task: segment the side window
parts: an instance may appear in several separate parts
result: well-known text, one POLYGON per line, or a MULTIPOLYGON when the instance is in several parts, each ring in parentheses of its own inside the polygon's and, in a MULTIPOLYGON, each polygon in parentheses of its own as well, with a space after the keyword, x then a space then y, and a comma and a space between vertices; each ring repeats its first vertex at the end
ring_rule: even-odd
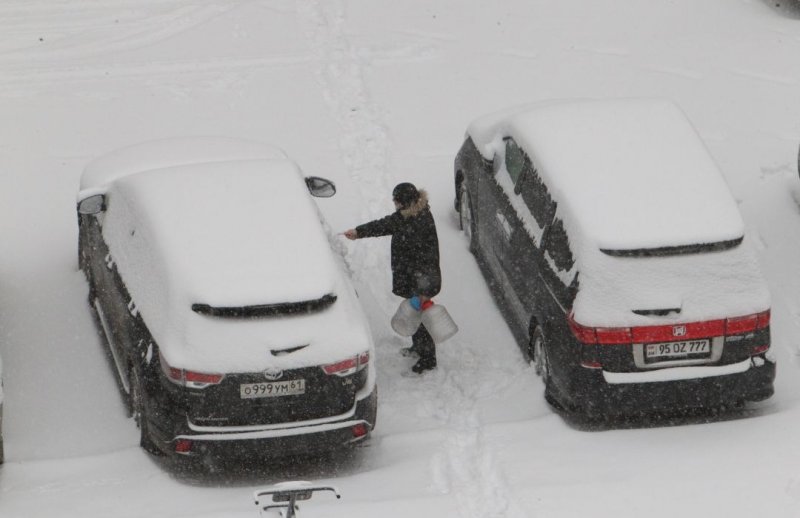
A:
POLYGON ((555 214, 556 206, 556 202, 552 199, 546 186, 539 175, 538 170, 530 166, 525 171, 517 188, 527 206, 531 212, 540 228, 544 228, 552 221, 555 214))
POLYGON ((506 140, 505 163, 507 171, 511 178, 513 184, 516 185, 518 179, 525 165, 525 157, 523 152, 514 141, 514 140, 510 138, 506 140))
POLYGON ((549 254, 558 269, 564 271, 569 271, 574 264, 574 259, 569 246, 569 240, 566 232, 560 219, 556 219, 547 231, 544 237, 544 247, 545 253, 549 254))

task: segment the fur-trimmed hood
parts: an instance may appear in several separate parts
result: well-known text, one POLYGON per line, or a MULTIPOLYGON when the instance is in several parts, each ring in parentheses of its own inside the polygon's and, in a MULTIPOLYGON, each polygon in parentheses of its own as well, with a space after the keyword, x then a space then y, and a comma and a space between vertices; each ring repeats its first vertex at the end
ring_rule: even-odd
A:
POLYGON ((413 216, 417 216, 425 210, 429 208, 428 193, 423 189, 418 189, 419 197, 415 203, 406 208, 400 210, 401 215, 406 218, 413 216))

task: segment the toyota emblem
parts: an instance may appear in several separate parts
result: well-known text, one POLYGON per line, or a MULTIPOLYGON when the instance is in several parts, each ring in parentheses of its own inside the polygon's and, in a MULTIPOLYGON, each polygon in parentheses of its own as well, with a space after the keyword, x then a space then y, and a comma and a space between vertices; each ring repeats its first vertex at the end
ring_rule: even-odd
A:
POLYGON ((679 337, 680 336, 685 336, 686 334, 686 326, 684 325, 676 325, 678 326, 673 326, 673 336, 679 337))
POLYGON ((263 373, 265 377, 268 381, 276 381, 280 379, 283 375, 283 371, 278 369, 273 369, 269 368, 265 370, 264 369, 263 373))

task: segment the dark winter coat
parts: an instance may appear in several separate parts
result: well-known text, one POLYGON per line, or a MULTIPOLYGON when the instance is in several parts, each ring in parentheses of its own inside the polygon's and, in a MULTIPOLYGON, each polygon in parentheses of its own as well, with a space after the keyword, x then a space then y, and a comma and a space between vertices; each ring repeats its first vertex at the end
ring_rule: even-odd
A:
POLYGON ((401 297, 409 298, 415 295, 435 296, 441 290, 441 274, 439 262, 438 238, 435 223, 429 208, 427 193, 421 189, 419 199, 409 207, 397 211, 383 218, 356 227, 357 238, 391 235, 391 265, 393 277, 393 293, 401 297))

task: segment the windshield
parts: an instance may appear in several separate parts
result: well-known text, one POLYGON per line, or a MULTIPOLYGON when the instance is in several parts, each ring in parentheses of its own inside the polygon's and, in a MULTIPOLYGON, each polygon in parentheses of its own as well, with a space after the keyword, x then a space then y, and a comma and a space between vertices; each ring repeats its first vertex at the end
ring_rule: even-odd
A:
POLYGON ((306 314, 323 310, 331 306, 337 299, 336 295, 332 294, 327 294, 320 298, 304 301, 259 305, 255 305, 235 307, 216 307, 200 303, 196 303, 191 306, 192 310, 200 314, 222 317, 244 318, 283 315, 287 315, 306 314))
POLYGON ((743 240, 743 236, 735 239, 711 243, 707 243, 664 247, 633 249, 601 249, 602 252, 608 255, 616 257, 656 257, 678 255, 694 254, 719 251, 727 250, 737 247, 743 240))

